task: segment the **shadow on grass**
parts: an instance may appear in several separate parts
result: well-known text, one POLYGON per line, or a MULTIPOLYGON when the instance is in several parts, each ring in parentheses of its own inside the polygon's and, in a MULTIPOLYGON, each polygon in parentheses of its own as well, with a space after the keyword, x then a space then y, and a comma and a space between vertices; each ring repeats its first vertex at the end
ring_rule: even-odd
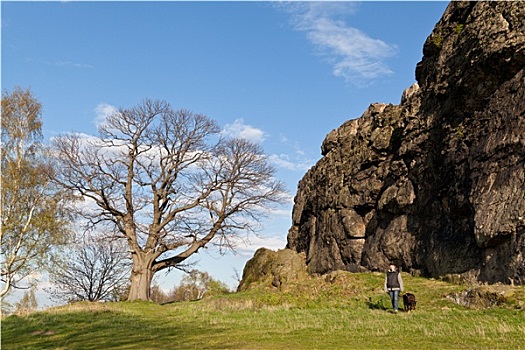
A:
POLYGON ((45 313, 36 313, 27 317, 21 317, 11 316, 2 322, 2 349, 104 349, 164 349, 168 343, 170 348, 204 348, 211 343, 219 348, 233 348, 239 345, 235 341, 224 336, 226 330, 211 326, 196 319, 190 319, 180 324, 170 319, 170 314, 160 313, 159 318, 145 317, 137 313, 133 314, 127 314, 116 311, 106 311, 89 313, 67 312, 56 315, 45 313))
POLYGON ((380 297, 376 300, 375 301, 373 297, 369 297, 369 299, 367 303, 367 307, 368 305, 369 309, 378 310, 383 310, 385 311, 389 309, 389 301, 387 301, 383 298, 380 297))

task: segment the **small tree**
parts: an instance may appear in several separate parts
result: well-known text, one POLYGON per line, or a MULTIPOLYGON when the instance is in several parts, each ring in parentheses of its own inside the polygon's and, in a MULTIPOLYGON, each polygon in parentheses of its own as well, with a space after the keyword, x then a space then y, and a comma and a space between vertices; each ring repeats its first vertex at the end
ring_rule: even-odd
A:
POLYGON ((127 285, 130 268, 129 257, 123 246, 115 242, 91 241, 80 244, 76 247, 68 248, 68 252, 61 256, 63 261, 58 262, 50 272, 50 282, 56 287, 48 290, 54 298, 68 302, 81 301, 98 301, 102 300, 115 301, 124 293, 127 285))
POLYGON ((222 294, 225 294, 229 292, 228 286, 222 282, 215 280, 208 273, 195 270, 191 270, 181 281, 180 285, 172 290, 171 297, 176 301, 186 301, 199 300, 207 296, 222 294))
POLYGON ((220 281, 216 280, 206 272, 195 270, 190 270, 181 280, 180 284, 176 286, 168 293, 164 292, 159 285, 154 284, 151 289, 151 300, 159 304, 176 301, 192 301, 199 300, 205 297, 230 293, 230 290, 226 284, 220 281))
POLYGON ((34 311, 38 309, 38 303, 36 299, 35 291, 35 287, 29 289, 29 291, 25 292, 23 296, 20 301, 15 304, 15 313, 20 314, 27 314, 34 311))
POLYGON ((46 260, 53 245, 62 242, 65 236, 66 218, 63 208, 65 196, 54 187, 51 180, 54 176, 54 168, 46 149, 41 143, 42 135, 41 105, 29 90, 16 89, 11 93, 6 91, 2 92, 1 145, 1 258, 1 279, 3 285, 0 291, 1 298, 13 288, 28 287, 20 285, 31 273, 41 267, 46 260))
POLYGON ((107 225, 105 229, 112 237, 121 238, 127 242, 133 263, 129 300, 149 300, 151 283, 155 273, 165 269, 176 268, 191 256, 211 242, 227 248, 235 248, 235 237, 241 233, 254 232, 266 208, 283 201, 284 186, 274 178, 275 171, 259 146, 242 139, 219 139, 220 130, 216 122, 202 115, 183 110, 175 111, 164 101, 145 100, 142 104, 130 109, 120 109, 106 119, 99 129, 99 136, 86 139, 77 134, 68 134, 55 139, 55 150, 61 166, 57 180, 63 187, 80 195, 94 205, 95 209, 83 210, 82 214, 95 226, 107 225))
POLYGON ((161 304, 173 301, 173 299, 168 293, 164 292, 160 286, 156 284, 153 284, 152 288, 151 286, 150 297, 151 301, 152 301, 158 304, 161 304))

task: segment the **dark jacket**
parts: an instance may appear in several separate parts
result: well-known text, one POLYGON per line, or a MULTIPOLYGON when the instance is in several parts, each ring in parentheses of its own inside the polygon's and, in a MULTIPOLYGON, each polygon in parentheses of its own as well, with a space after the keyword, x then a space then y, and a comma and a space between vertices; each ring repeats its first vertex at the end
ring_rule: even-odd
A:
POLYGON ((404 287, 402 278, 401 274, 397 271, 392 271, 390 270, 386 273, 384 285, 384 289, 386 292, 394 290, 404 291, 404 287))

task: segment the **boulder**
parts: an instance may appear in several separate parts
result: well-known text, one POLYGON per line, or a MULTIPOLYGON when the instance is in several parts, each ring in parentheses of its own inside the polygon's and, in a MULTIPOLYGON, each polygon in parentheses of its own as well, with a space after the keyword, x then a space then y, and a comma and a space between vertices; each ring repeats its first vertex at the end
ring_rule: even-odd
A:
POLYGON ((254 257, 247 262, 243 271, 242 279, 238 287, 238 291, 245 291, 250 289, 259 287, 268 288, 276 288, 280 289, 288 284, 300 282, 310 278, 309 274, 307 273, 304 253, 300 253, 287 249, 275 251, 265 248, 260 248, 255 252, 254 257))

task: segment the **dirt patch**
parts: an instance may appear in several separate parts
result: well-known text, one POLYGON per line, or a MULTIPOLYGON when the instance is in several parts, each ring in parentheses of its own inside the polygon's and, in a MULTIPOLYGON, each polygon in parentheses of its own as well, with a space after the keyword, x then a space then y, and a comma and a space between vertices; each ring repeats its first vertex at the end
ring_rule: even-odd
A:
POLYGON ((54 335, 57 333, 54 331, 35 331, 31 333, 31 335, 40 336, 49 336, 54 335))
POLYGON ((485 309, 503 305, 507 303, 508 295, 507 290, 503 288, 499 288, 492 286, 483 286, 465 290, 460 292, 451 293, 445 296, 459 305, 470 308, 479 309, 485 309))

